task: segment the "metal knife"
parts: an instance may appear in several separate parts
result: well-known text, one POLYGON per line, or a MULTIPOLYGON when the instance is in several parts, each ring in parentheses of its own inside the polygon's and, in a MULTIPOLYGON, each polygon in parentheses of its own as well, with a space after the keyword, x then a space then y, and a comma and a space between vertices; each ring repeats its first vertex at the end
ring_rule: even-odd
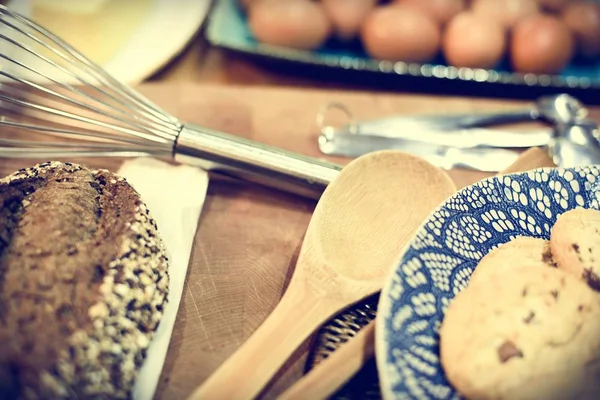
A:
POLYGON ((519 154, 518 152, 499 148, 459 148, 452 146, 441 145, 394 137, 387 137, 376 135, 356 134, 341 132, 330 131, 322 133, 318 140, 320 151, 328 155, 350 157, 354 158, 370 152, 388 149, 400 150, 423 158, 429 162, 444 169, 463 168, 487 172, 496 172, 504 169, 515 161, 519 154))
POLYGON ((422 120, 418 117, 389 117, 363 121, 355 124, 349 124, 339 128, 327 127, 327 131, 339 133, 354 133, 358 135, 379 136, 391 138, 400 138, 460 148, 492 147, 511 148, 527 148, 547 145, 552 136, 552 128, 534 130, 512 131, 481 128, 451 129, 442 125, 429 121, 422 120))

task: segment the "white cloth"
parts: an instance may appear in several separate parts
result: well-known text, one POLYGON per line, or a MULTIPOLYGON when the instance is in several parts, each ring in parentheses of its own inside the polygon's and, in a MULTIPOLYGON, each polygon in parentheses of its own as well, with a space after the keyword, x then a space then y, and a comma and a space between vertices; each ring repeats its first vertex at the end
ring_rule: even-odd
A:
POLYGON ((169 259, 169 301, 162 320, 148 350, 146 359, 142 367, 134 388, 133 395, 134 400, 149 400, 153 399, 165 359, 183 291, 184 283, 199 218, 205 200, 208 184, 208 175, 206 171, 191 166, 173 166, 158 160, 146 158, 141 158, 125 162, 117 173, 125 178, 140 194, 157 224, 159 232, 164 241, 169 259))

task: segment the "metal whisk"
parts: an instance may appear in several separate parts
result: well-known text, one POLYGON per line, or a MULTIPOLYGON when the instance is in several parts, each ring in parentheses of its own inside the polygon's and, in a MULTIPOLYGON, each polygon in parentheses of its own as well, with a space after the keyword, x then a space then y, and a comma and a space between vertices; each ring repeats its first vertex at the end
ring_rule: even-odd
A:
POLYGON ((46 159, 70 157, 132 157, 147 156, 172 159, 177 162, 196 165, 210 171, 291 192, 312 198, 318 198, 326 186, 338 173, 340 166, 268 146, 213 130, 185 124, 162 110, 134 90, 121 83, 55 35, 20 14, 0 5, 0 157, 46 159))

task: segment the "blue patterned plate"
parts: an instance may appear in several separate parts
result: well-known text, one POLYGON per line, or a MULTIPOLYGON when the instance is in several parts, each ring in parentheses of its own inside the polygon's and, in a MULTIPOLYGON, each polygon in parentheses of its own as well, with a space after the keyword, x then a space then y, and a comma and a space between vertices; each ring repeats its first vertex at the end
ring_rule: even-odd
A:
POLYGON ((378 309, 376 336, 376 354, 383 399, 458 399, 458 395, 447 381, 439 359, 438 333, 446 308, 453 297, 465 287, 479 260, 492 249, 520 235, 549 238, 551 229, 558 215, 577 207, 600 209, 600 166, 580 168, 547 168, 486 179, 461 190, 434 211, 418 231, 404 251, 398 266, 383 289, 378 309))

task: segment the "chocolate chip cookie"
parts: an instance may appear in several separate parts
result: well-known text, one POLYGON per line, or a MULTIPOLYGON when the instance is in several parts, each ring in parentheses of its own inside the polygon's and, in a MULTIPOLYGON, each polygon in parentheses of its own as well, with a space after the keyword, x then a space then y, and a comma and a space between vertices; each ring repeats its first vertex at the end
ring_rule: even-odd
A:
POLYGON ((505 269, 500 279, 479 279, 460 292, 450 303, 440 330, 440 357, 448 380, 459 393, 469 399, 600 399, 600 295, 571 273, 557 268, 534 268, 523 266, 505 269))
POLYGON ((552 253, 558 267, 575 275, 582 278, 593 289, 600 291, 600 210, 578 208, 566 212, 558 217, 551 231, 550 245, 552 253))
POLYGON ((500 245, 492 250, 480 260, 471 277, 469 283, 482 279, 486 279, 496 273, 501 273, 519 266, 542 267, 554 267, 553 257, 550 250, 549 241, 541 238, 523 236, 519 236, 514 239, 500 245))

